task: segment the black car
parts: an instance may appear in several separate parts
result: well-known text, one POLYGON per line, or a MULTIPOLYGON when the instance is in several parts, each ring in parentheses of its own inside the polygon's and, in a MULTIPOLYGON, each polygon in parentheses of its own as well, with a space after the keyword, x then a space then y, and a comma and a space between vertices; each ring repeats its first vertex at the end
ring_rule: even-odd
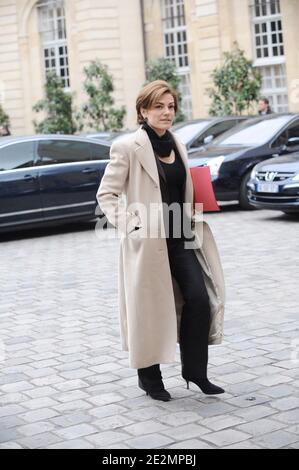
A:
POLYGON ((0 231, 2 232, 18 228, 28 228, 33 226, 95 218, 95 210, 97 206, 96 193, 109 158, 110 147, 108 143, 85 138, 63 135, 36 135, 29 137, 4 137, 0 139, 0 231))
POLYGON ((211 177, 216 199, 220 201, 229 201, 238 200, 242 208, 247 209, 253 208, 248 199, 248 192, 247 185, 252 170, 255 165, 267 159, 299 150, 299 114, 285 113, 287 114, 274 114, 250 119, 240 124, 216 139, 201 151, 189 155, 189 167, 209 165, 211 173, 211 177))
POLYGON ((189 155, 199 150, 204 145, 211 143, 213 139, 214 139, 248 118, 243 116, 230 116, 226 117, 221 117, 201 119, 196 119, 177 124, 172 129, 183 143, 185 144, 189 155))
POLYGON ((247 185, 249 189, 248 194, 250 203, 257 208, 279 210, 289 214, 295 212, 299 213, 299 152, 271 159, 256 165, 252 171, 250 180, 247 185))

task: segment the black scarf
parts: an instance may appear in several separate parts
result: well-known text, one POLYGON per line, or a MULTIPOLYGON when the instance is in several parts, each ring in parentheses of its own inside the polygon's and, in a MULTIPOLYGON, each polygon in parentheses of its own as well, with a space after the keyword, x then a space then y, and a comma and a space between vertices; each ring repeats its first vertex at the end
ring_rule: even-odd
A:
POLYGON ((170 155, 171 151, 175 149, 174 139, 169 131, 167 129, 163 136, 160 137, 149 125, 147 122, 144 122, 142 127, 147 133, 151 142, 154 152, 158 154, 159 157, 167 157, 170 155))

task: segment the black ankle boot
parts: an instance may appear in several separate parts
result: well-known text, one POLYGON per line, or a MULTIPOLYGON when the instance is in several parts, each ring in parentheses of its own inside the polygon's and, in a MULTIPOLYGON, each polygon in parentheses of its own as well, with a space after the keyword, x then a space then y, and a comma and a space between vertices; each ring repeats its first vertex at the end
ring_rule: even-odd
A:
POLYGON ((169 401, 171 400, 171 396, 167 390, 165 390, 163 383, 151 382, 146 381, 146 385, 139 377, 138 382, 138 384, 140 388, 146 392, 146 395, 148 395, 152 398, 156 400, 165 401, 169 401))
POLYGON ((195 384, 201 389, 203 393, 210 395, 219 394, 223 393, 226 391, 224 389, 212 383, 206 378, 188 378, 183 377, 186 381, 187 385, 187 389, 189 389, 189 382, 191 382, 195 384))
POLYGON ((138 369, 138 384, 141 389, 145 391, 147 395, 156 400, 165 401, 169 401, 171 398, 171 396, 167 390, 165 390, 160 369, 158 364, 156 365, 142 369, 138 369))

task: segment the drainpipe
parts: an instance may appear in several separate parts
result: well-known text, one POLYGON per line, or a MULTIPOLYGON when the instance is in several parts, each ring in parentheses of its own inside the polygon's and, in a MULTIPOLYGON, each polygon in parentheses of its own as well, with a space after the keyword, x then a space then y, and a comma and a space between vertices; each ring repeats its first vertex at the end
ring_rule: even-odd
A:
POLYGON ((144 0, 140 0, 141 21, 142 23, 142 33, 143 47, 144 59, 144 63, 146 63, 148 58, 147 56, 146 37, 145 30, 145 26, 144 7, 144 0))

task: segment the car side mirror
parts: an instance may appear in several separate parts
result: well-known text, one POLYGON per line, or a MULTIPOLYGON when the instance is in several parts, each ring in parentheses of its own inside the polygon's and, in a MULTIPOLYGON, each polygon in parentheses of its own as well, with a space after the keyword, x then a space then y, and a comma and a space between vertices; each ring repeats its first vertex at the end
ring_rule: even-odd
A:
POLYGON ((282 144, 278 147, 276 152, 272 154, 272 157, 277 157, 286 152, 287 148, 286 144, 282 144))
POLYGON ((213 135, 209 135, 205 137, 203 141, 204 146, 205 145, 209 145, 207 144, 211 143, 214 138, 214 136, 213 135))
POLYGON ((299 147, 299 137, 292 137, 288 139, 286 145, 288 147, 299 147))

